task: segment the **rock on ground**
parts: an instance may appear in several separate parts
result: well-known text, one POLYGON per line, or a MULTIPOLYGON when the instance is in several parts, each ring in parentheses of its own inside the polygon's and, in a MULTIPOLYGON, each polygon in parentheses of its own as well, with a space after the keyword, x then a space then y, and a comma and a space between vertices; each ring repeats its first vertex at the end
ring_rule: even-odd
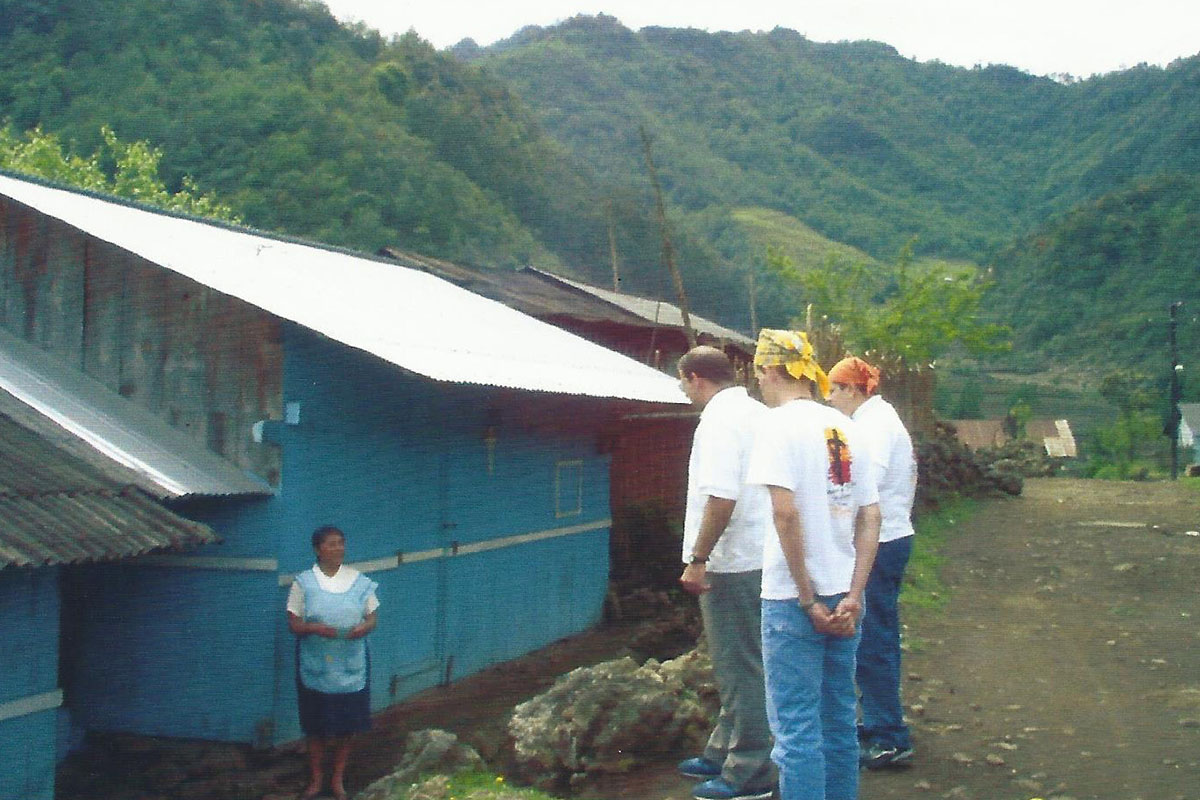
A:
POLYGON ((411 733, 407 739, 403 758, 393 773, 375 781, 355 796, 355 800, 408 800, 414 787, 424 776, 437 775, 444 776, 463 771, 482 770, 486 768, 484 761, 473 748, 459 742, 455 734, 440 730, 424 730, 411 733))
POLYGON ((651 660, 640 666, 630 657, 577 669, 560 678, 549 691, 518 706, 510 719, 507 732, 511 738, 516 772, 520 779, 548 791, 556 791, 601 772, 623 772, 662 755, 688 751, 704 743, 718 704, 708 656, 700 649, 664 663, 651 660))

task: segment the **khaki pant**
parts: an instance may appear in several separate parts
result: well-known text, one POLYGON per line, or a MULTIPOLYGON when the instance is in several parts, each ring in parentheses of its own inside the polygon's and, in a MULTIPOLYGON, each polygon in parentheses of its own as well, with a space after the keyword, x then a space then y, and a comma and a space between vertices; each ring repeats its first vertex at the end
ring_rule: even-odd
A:
POLYGON ((721 702, 720 714, 706 746, 704 758, 722 765, 722 778, 735 789, 758 789, 776 784, 775 768, 770 758, 772 743, 766 712, 761 642, 761 570, 751 572, 729 573, 706 573, 712 589, 700 596, 700 608, 721 702))

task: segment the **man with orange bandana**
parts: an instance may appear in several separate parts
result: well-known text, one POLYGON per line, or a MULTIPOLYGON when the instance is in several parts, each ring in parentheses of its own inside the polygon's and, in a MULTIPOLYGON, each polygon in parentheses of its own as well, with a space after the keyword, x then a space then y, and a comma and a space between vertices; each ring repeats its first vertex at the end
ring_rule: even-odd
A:
POLYGON ((771 755, 779 771, 780 800, 856 800, 858 792, 859 747, 855 729, 856 700, 854 674, 863 596, 875 553, 879 528, 878 497, 862 439, 851 418, 815 400, 828 394, 829 384, 804 333, 763 329, 755 354, 755 370, 768 410, 758 428, 746 482, 767 487, 771 499, 774 534, 766 536, 762 580, 762 634, 768 717, 776 741, 771 755))
POLYGON ((909 766, 914 753, 900 698, 901 655, 898 601, 904 572, 910 556, 914 530, 910 519, 918 477, 911 438, 893 406, 877 394, 880 370, 856 356, 841 360, 829 373, 832 386, 829 401, 834 407, 853 418, 864 437, 871 454, 870 464, 878 487, 882 520, 877 555, 866 589, 866 610, 862 623, 862 635, 857 654, 856 677, 861 701, 860 763, 869 770, 909 766))

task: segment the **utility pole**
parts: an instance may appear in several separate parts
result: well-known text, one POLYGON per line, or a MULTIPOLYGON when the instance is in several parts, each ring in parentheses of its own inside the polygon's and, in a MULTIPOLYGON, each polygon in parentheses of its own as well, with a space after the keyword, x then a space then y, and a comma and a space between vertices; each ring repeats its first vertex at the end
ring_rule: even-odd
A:
POLYGON ((751 334, 752 337, 757 337, 758 331, 758 326, 756 302, 757 297, 756 276, 756 266, 752 263, 748 272, 748 291, 751 334))
POLYGON ((691 324, 688 301, 680 272, 675 262, 673 248, 669 234, 661 188, 652 158, 650 138, 644 126, 638 126, 643 146, 645 159, 656 198, 656 211, 663 239, 663 255, 677 294, 684 329, 690 348, 696 347, 697 341, 695 332, 691 324))
POLYGON ((1176 480, 1178 476, 1178 445, 1180 421, 1180 414, 1179 405, 1181 398, 1181 393, 1180 373, 1183 367, 1178 363, 1177 340, 1176 334, 1177 328, 1177 312, 1183 303, 1176 301, 1169 306, 1169 345, 1171 369, 1170 374, 1170 406, 1168 410, 1168 430, 1171 440, 1171 480, 1176 480))
POLYGON ((615 229, 615 224, 612 200, 610 196, 606 203, 606 211, 608 235, 613 283, 613 291, 617 293, 621 292, 618 256, 615 229))

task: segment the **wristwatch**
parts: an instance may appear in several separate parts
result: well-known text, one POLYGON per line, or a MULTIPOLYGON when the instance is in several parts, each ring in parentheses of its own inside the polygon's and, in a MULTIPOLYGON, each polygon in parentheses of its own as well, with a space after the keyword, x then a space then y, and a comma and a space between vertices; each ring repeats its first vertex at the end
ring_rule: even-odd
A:
POLYGON ((693 554, 690 557, 689 564, 706 564, 708 560, 708 557, 700 557, 693 554))

